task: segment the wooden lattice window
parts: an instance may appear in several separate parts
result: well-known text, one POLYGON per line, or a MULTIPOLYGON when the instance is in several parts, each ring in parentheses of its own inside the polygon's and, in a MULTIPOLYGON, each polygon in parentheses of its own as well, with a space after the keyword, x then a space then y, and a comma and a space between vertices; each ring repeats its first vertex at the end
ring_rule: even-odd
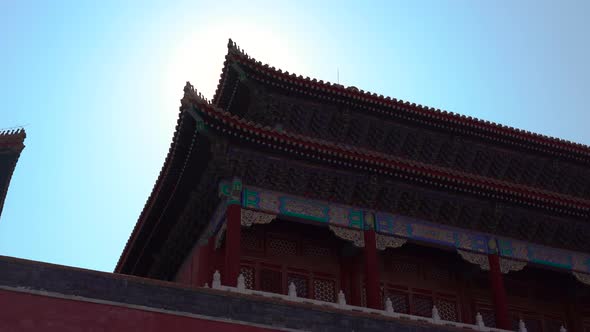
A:
POLYGON ((564 322, 562 320, 549 318, 547 319, 545 319, 545 326, 544 331, 547 332, 551 332, 560 331, 561 326, 566 326, 564 322))
POLYGON ((241 266, 240 271, 240 272, 244 277, 245 281, 245 285, 247 289, 254 289, 255 285, 255 271, 254 267, 248 266, 241 266))
POLYGON ((332 251, 330 248, 316 245, 317 244, 305 243, 303 247, 303 255, 307 256, 316 257, 331 257, 332 255, 332 251))
POLYGON ((416 315, 426 317, 432 317, 433 300, 431 296, 421 295, 414 294, 412 299, 413 309, 413 314, 416 315))
POLYGON ((367 307, 367 291, 365 286, 363 285, 361 289, 361 306, 363 307, 367 307))
MULTIPOLYGON (((400 313, 409 313, 409 294, 401 291, 395 290, 386 290, 385 298, 389 298, 391 300, 394 311, 400 313)), ((385 301, 384 303, 384 309, 385 307, 385 301)))
POLYGON ((443 298, 438 298, 436 301, 436 305, 440 315, 441 319, 449 321, 454 321, 459 322, 458 308, 457 303, 455 300, 443 298))
POLYGON ((335 302, 335 283, 333 280, 319 279, 314 279, 313 283, 314 289, 314 299, 329 302, 335 302))
POLYGON ((482 316, 483 321, 486 327, 496 327, 496 324, 495 313, 493 310, 489 309, 481 309, 479 312, 482 316))
POLYGON ((247 251, 258 251, 262 249, 261 241, 256 231, 252 229, 248 229, 246 230, 242 230, 241 235, 241 248, 247 251))
POLYGON ((309 280, 308 277, 302 275, 294 274, 288 274, 287 279, 287 286, 288 286, 292 283, 295 285, 298 298, 299 297, 306 298, 309 296, 308 285, 309 280))
POLYGON ((446 282, 450 280, 451 279, 451 275, 449 271, 445 269, 440 267, 432 266, 429 270, 429 275, 430 279, 440 281, 446 282))
MULTIPOLYGON (((526 318, 526 316, 523 320, 527 329, 528 332, 543 332, 542 326, 542 322, 540 319, 536 318, 526 318)), ((559 329, 556 330, 559 331, 559 329)))
POLYGON ((270 238, 268 242, 268 253, 271 255, 280 256, 297 255, 297 242, 292 240, 277 238, 270 238))
POLYGON ((282 293, 282 272, 270 269, 261 269, 260 274, 260 289, 263 291, 275 293, 282 293))
POLYGON ((390 268, 393 272, 406 274, 417 275, 418 273, 418 266, 416 263, 401 261, 392 261, 391 264, 390 268))

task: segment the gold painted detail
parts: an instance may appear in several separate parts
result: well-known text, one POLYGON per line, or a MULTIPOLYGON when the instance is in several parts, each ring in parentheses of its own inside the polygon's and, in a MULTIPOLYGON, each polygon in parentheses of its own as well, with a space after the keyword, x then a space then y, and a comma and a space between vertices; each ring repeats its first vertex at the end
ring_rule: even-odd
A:
POLYGON ((273 221, 276 217, 276 215, 249 210, 245 209, 241 209, 241 225, 246 227, 250 227, 254 224, 268 224, 273 221))
POLYGON ((405 244, 408 240, 404 239, 391 236, 379 234, 376 234, 376 248, 379 250, 384 250, 387 248, 398 248, 405 244))
POLYGON ((332 232, 338 237, 345 240, 352 242, 356 247, 364 247, 364 238, 363 231, 359 230, 348 229, 348 228, 331 225, 329 227, 332 232))
MULTIPOLYGON (((486 254, 480 254, 468 251, 457 249, 457 251, 462 258, 468 262, 474 264, 478 265, 483 270, 489 271, 490 267, 488 257, 486 254)), ((507 274, 512 271, 520 271, 526 266, 527 262, 519 261, 510 259, 502 258, 502 256, 499 260, 501 273, 507 274)))

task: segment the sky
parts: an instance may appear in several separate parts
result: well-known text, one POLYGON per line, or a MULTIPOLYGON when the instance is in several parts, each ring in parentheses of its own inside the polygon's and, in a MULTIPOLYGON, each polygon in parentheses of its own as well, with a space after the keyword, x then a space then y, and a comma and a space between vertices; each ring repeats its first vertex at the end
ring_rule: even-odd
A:
POLYGON ((104 271, 112 271, 159 174, 172 139, 185 82, 189 81, 208 98, 213 97, 230 37, 257 60, 288 71, 442 109, 590 145, 588 97, 590 93, 590 2, 586 1, 337 1, 52 1, 0 0, 0 128, 24 127, 27 133, 26 146, 16 167, 0 219, 0 255, 4 255, 104 271))

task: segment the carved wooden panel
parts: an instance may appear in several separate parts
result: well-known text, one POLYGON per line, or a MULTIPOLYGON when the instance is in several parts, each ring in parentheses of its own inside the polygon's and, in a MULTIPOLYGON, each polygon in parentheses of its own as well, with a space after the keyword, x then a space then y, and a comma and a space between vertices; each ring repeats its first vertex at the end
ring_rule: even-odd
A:
POLYGON ((314 299, 329 302, 335 302, 335 297, 336 293, 335 288, 335 284, 336 284, 334 280, 322 279, 314 279, 313 283, 314 293, 314 299))
POLYGON ((268 241, 268 254, 276 256, 291 256, 297 254, 297 242, 288 239, 276 238, 269 238, 268 241))
POLYGON ((432 317, 432 309, 434 304, 432 297, 425 295, 414 294, 412 297, 412 313, 415 315, 427 317, 432 317))
POLYGON ((270 269, 261 269, 260 274, 260 289, 263 291, 275 293, 283 293, 282 280, 282 276, 281 271, 270 269))
POLYGON ((255 271, 254 267, 250 266, 246 266, 242 265, 240 269, 240 273, 244 276, 245 282, 245 287, 248 289, 255 289, 255 271))
POLYGON ((291 273, 287 275, 287 286, 288 286, 292 283, 295 285, 297 294, 298 297, 307 298, 309 297, 309 277, 305 276, 306 275, 294 274, 291 273))
POLYGON ((441 319, 449 321, 459 321, 458 304, 456 300, 452 299, 442 298, 438 298, 436 301, 436 305, 440 315, 441 319))

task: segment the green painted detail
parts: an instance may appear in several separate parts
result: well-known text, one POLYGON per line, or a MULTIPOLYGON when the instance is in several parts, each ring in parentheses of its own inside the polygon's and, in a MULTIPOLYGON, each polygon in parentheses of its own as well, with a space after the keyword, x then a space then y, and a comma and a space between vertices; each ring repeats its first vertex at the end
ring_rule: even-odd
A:
POLYGON ((564 263, 560 263, 548 261, 547 260, 539 259, 533 257, 529 259, 530 262, 546 265, 558 268, 571 269, 571 264, 564 263))
POLYGON ((232 180, 229 200, 229 204, 236 204, 241 205, 242 197, 242 188, 243 188, 241 180, 238 178, 233 178, 232 180))
POLYGON ((507 257, 513 257, 513 252, 512 248, 511 241, 503 239, 498 239, 499 254, 502 256, 507 257))
POLYGON ((245 188, 242 195, 243 199, 242 202, 242 206, 245 208, 259 208, 259 201, 258 192, 245 188))
POLYGON ((221 196, 229 197, 230 195, 230 185, 227 183, 220 183, 219 186, 218 190, 218 194, 221 198, 221 196))
POLYGON ((232 68, 236 71, 238 75, 238 79, 241 81, 245 81, 247 78, 247 76, 245 72, 237 63, 233 63, 232 66, 232 68))
POLYGON ((280 213, 286 216, 296 217, 319 222, 329 222, 329 206, 324 204, 310 202, 306 200, 287 197, 280 197, 279 200, 280 203, 279 208, 280 213))
POLYGON ((194 106, 191 106, 188 110, 188 112, 196 122, 196 132, 200 132, 205 133, 207 129, 205 121, 202 118, 197 111, 194 106))
POLYGON ((349 227, 353 228, 362 229, 363 229, 364 225, 364 213, 362 210, 350 209, 349 212, 348 216, 349 222, 349 227))

